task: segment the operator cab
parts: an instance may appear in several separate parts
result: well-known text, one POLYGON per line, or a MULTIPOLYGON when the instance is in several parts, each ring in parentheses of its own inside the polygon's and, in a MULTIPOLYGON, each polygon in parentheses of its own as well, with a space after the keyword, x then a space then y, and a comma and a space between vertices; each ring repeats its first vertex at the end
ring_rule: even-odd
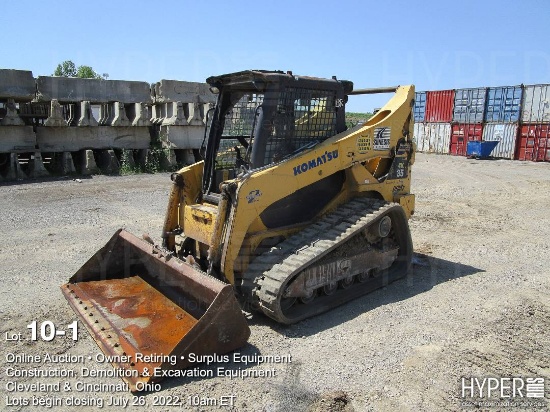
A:
POLYGON ((220 184, 249 171, 280 162, 345 130, 345 106, 347 95, 353 88, 353 82, 308 77, 294 76, 291 72, 273 71, 245 71, 207 78, 212 90, 218 92, 217 106, 208 114, 207 139, 203 178, 203 197, 215 203, 220 191, 220 184))

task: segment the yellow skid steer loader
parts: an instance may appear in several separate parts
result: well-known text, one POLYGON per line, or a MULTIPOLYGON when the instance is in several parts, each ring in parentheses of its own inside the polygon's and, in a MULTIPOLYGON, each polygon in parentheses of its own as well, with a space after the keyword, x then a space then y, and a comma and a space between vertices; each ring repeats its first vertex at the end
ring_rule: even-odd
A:
POLYGON ((120 229, 61 289, 104 353, 111 355, 115 366, 132 372, 123 377, 133 391, 159 378, 151 371, 187 368, 190 354, 223 354, 246 344, 250 331, 240 308, 251 308, 287 325, 323 312, 405 276, 410 268, 413 250, 407 219, 414 213, 414 195, 410 193, 411 166, 414 162, 413 123, 414 86, 354 90, 350 81, 297 76, 289 72, 255 70, 207 78, 213 92, 218 94, 216 107, 208 113, 201 160, 172 174, 173 183, 162 233, 163 244, 157 247, 120 229), (395 92, 387 104, 365 123, 347 130, 345 123, 345 105, 350 94, 395 92))

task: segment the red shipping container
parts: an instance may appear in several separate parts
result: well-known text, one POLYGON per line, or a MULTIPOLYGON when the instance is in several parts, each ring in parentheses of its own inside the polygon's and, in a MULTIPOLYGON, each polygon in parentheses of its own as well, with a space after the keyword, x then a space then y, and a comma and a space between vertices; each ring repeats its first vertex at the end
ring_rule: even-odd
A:
POLYGON ((428 91, 426 95, 425 122, 451 122, 453 117, 453 110, 455 94, 455 90, 443 90, 439 91, 428 91))
POLYGON ((535 140, 536 156, 535 161, 550 161, 550 124, 547 123, 538 125, 536 129, 535 140))
POLYGON ((516 160, 545 161, 550 162, 550 124, 524 124, 521 126, 516 155, 516 160))
POLYGON ((450 154, 457 155, 466 156, 467 144, 468 141, 481 141, 483 133, 483 124, 453 124, 451 132, 451 139, 450 154))

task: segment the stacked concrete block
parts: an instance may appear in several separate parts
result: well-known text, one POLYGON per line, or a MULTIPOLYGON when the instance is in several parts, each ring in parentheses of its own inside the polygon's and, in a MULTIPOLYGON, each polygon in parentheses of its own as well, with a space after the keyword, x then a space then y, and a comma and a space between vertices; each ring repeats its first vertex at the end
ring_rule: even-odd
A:
POLYGON ((79 119, 77 125, 81 127, 91 126, 94 127, 99 125, 92 112, 91 107, 90 101, 81 101, 80 104, 80 114, 79 119))
POLYGON ((102 171, 107 174, 117 174, 120 170, 120 163, 114 151, 110 149, 108 150, 100 150, 94 151, 94 155, 96 160, 96 163, 102 171))
POLYGON ((22 118, 18 115, 15 101, 13 98, 9 98, 5 104, 5 110, 6 112, 0 123, 3 126, 24 126, 25 124, 22 118))
POLYGON ((61 103, 70 103, 84 101, 88 101, 96 103, 104 103, 117 101, 127 103, 150 102, 150 86, 147 82, 95 79, 88 79, 59 77, 39 76, 36 81, 37 93, 36 97, 37 101, 49 101, 56 99, 61 103))
POLYGON ((168 80, 164 79, 152 85, 151 90, 153 97, 154 103, 165 103, 175 101, 180 101, 186 103, 197 102, 202 103, 215 102, 216 96, 212 94, 209 88, 209 85, 205 83, 180 81, 176 80, 168 80))
POLYGON ((161 125, 168 126, 166 125, 179 126, 186 126, 189 124, 184 109, 182 102, 178 101, 179 102, 174 102, 166 103, 162 105, 165 109, 165 116, 158 119, 161 125))
POLYGON ((49 173, 44 165, 42 156, 41 152, 35 152, 33 156, 31 156, 31 160, 29 163, 28 177, 35 178, 45 177, 49 175, 49 173))
POLYGON ((36 138, 32 126, 4 126, 0 125, 0 153, 15 153, 32 152, 35 150, 36 142, 36 138))
POLYGON ((49 127, 66 127, 70 124, 64 117, 62 108, 57 99, 53 99, 51 102, 51 107, 50 116, 45 120, 44 126, 49 127))
POLYGON ((145 165, 148 158, 156 157, 164 167, 173 167, 177 164, 188 164, 194 161, 194 150, 200 148, 205 132, 207 111, 215 104, 216 96, 211 93, 207 84, 170 80, 162 80, 152 85, 145 82, 39 76, 35 79, 30 71, 0 69, 0 179, 18 179, 26 177, 41 177, 50 172, 67 174, 76 172, 86 174, 102 172, 113 173, 120 168, 120 160, 132 167, 145 165), (153 146, 156 152, 148 153, 153 146))
POLYGON ((18 158, 18 153, 33 153, 36 149, 36 139, 32 126, 27 126, 22 118, 18 115, 18 106, 29 102, 34 98, 36 88, 34 79, 31 71, 19 70, 0 69, 0 105, 3 109, 3 116, 0 121, 0 153, 3 159, 0 177, 7 180, 20 179, 26 177, 20 166, 18 158))
POLYGON ((150 116, 149 111, 150 105, 146 103, 141 102, 139 103, 134 103, 134 116, 132 122, 132 126, 139 127, 147 127, 151 126, 150 116))
POLYGON ((112 105, 113 119, 110 125, 117 127, 126 127, 131 125, 131 124, 126 115, 126 111, 123 102, 114 102, 112 105))
POLYGON ((80 174, 87 175, 97 174, 101 172, 99 168, 96 163, 93 150, 83 149, 73 153, 73 163, 75 167, 76 172, 80 174))
POLYGON ((35 96, 36 85, 31 71, 22 70, 0 69, 0 99, 9 99, 11 98, 18 102, 30 102, 35 96))
POLYGON ((37 141, 41 150, 45 152, 55 152, 76 151, 84 149, 106 149, 110 148, 121 149, 146 149, 150 147, 150 136, 147 128, 134 127, 130 126, 124 127, 98 126, 96 127, 45 127, 37 128, 37 141))
POLYGON ((2 159, 1 165, 2 173, 0 173, 0 178, 7 181, 16 180, 22 179, 26 177, 20 165, 17 153, 4 153, 0 155, 2 159))
MULTIPOLYGON (((37 101, 55 101, 63 105, 66 109, 61 115, 67 120, 67 113, 70 113, 68 125, 77 127, 62 128, 62 123, 52 123, 48 117, 44 126, 55 126, 56 129, 41 127, 37 129, 37 142, 41 150, 51 152, 63 152, 83 150, 96 150, 94 162, 89 155, 79 156, 78 167, 82 173, 95 173, 98 163, 103 171, 111 173, 119 169, 120 165, 111 152, 104 152, 114 149, 146 149, 150 147, 151 139, 150 132, 149 107, 151 103, 151 93, 149 84, 145 82, 54 77, 41 76, 37 78, 37 101), (99 117, 95 118, 91 108, 92 104, 99 106, 99 117), (70 112, 74 106, 74 115, 70 112)), ((52 105, 52 115, 54 110, 52 105)))
POLYGON ((71 152, 63 152, 61 156, 61 159, 60 172, 65 175, 67 174, 71 174, 76 172, 76 169, 74 165, 74 161, 71 152))
POLYGON ((203 141, 206 124, 206 113, 215 104, 216 96, 210 92, 208 85, 204 83, 189 82, 170 80, 162 80, 152 85, 153 114, 152 122, 157 125, 159 136, 164 146, 172 150, 180 150, 199 149, 203 141))

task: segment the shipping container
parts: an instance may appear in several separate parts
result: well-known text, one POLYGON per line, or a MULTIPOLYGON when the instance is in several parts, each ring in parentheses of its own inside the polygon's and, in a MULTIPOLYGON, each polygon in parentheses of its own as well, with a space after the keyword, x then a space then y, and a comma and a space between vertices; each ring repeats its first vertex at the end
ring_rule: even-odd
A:
POLYGON ((525 86, 523 95, 522 106, 522 113, 521 118, 523 123, 537 123, 550 122, 550 85, 546 84, 547 85, 539 85, 525 86))
POLYGON ((416 123, 414 124, 413 135, 413 140, 416 144, 417 146, 416 150, 418 151, 422 151, 420 147, 420 143, 424 141, 424 132, 425 128, 423 123, 416 123))
POLYGON ((550 124, 522 124, 520 129, 516 154, 516 160, 542 161, 550 161, 550 124))
POLYGON ((450 150, 450 154, 455 155, 466 156, 467 142, 470 141, 481 141, 483 134, 483 124, 453 124, 451 128, 450 150))
POLYGON ((493 141, 497 140, 500 142, 492 152, 492 156, 501 158, 514 159, 516 144, 516 138, 518 131, 518 123, 485 123, 483 130, 483 141, 493 141))
POLYGON ((520 117, 520 113, 523 90, 523 86, 506 86, 502 87, 494 87, 488 88, 487 93, 485 115, 485 121, 488 122, 502 123, 507 122, 518 122, 520 117))
POLYGON ((452 122, 454 99, 455 94, 454 90, 441 90, 439 91, 430 91, 426 92, 425 122, 452 122))
POLYGON ((416 92, 415 94, 414 117, 415 122, 423 122, 425 119, 426 94, 426 92, 416 92))
POLYGON ((451 127, 450 123, 416 123, 414 127, 414 139, 417 144, 417 150, 421 152, 430 153, 447 154, 449 153, 450 143, 451 127))
POLYGON ((455 93, 453 115, 453 121, 461 123, 479 123, 483 122, 484 116, 487 88, 470 88, 468 89, 457 89, 455 93))
POLYGON ((541 124, 538 130, 538 135, 535 142, 536 150, 536 156, 535 161, 543 161, 550 162, 550 124, 546 123, 547 124, 541 124))
POLYGON ((535 157, 535 143, 536 125, 523 124, 520 128, 518 139, 515 160, 524 160, 533 161, 535 157))

